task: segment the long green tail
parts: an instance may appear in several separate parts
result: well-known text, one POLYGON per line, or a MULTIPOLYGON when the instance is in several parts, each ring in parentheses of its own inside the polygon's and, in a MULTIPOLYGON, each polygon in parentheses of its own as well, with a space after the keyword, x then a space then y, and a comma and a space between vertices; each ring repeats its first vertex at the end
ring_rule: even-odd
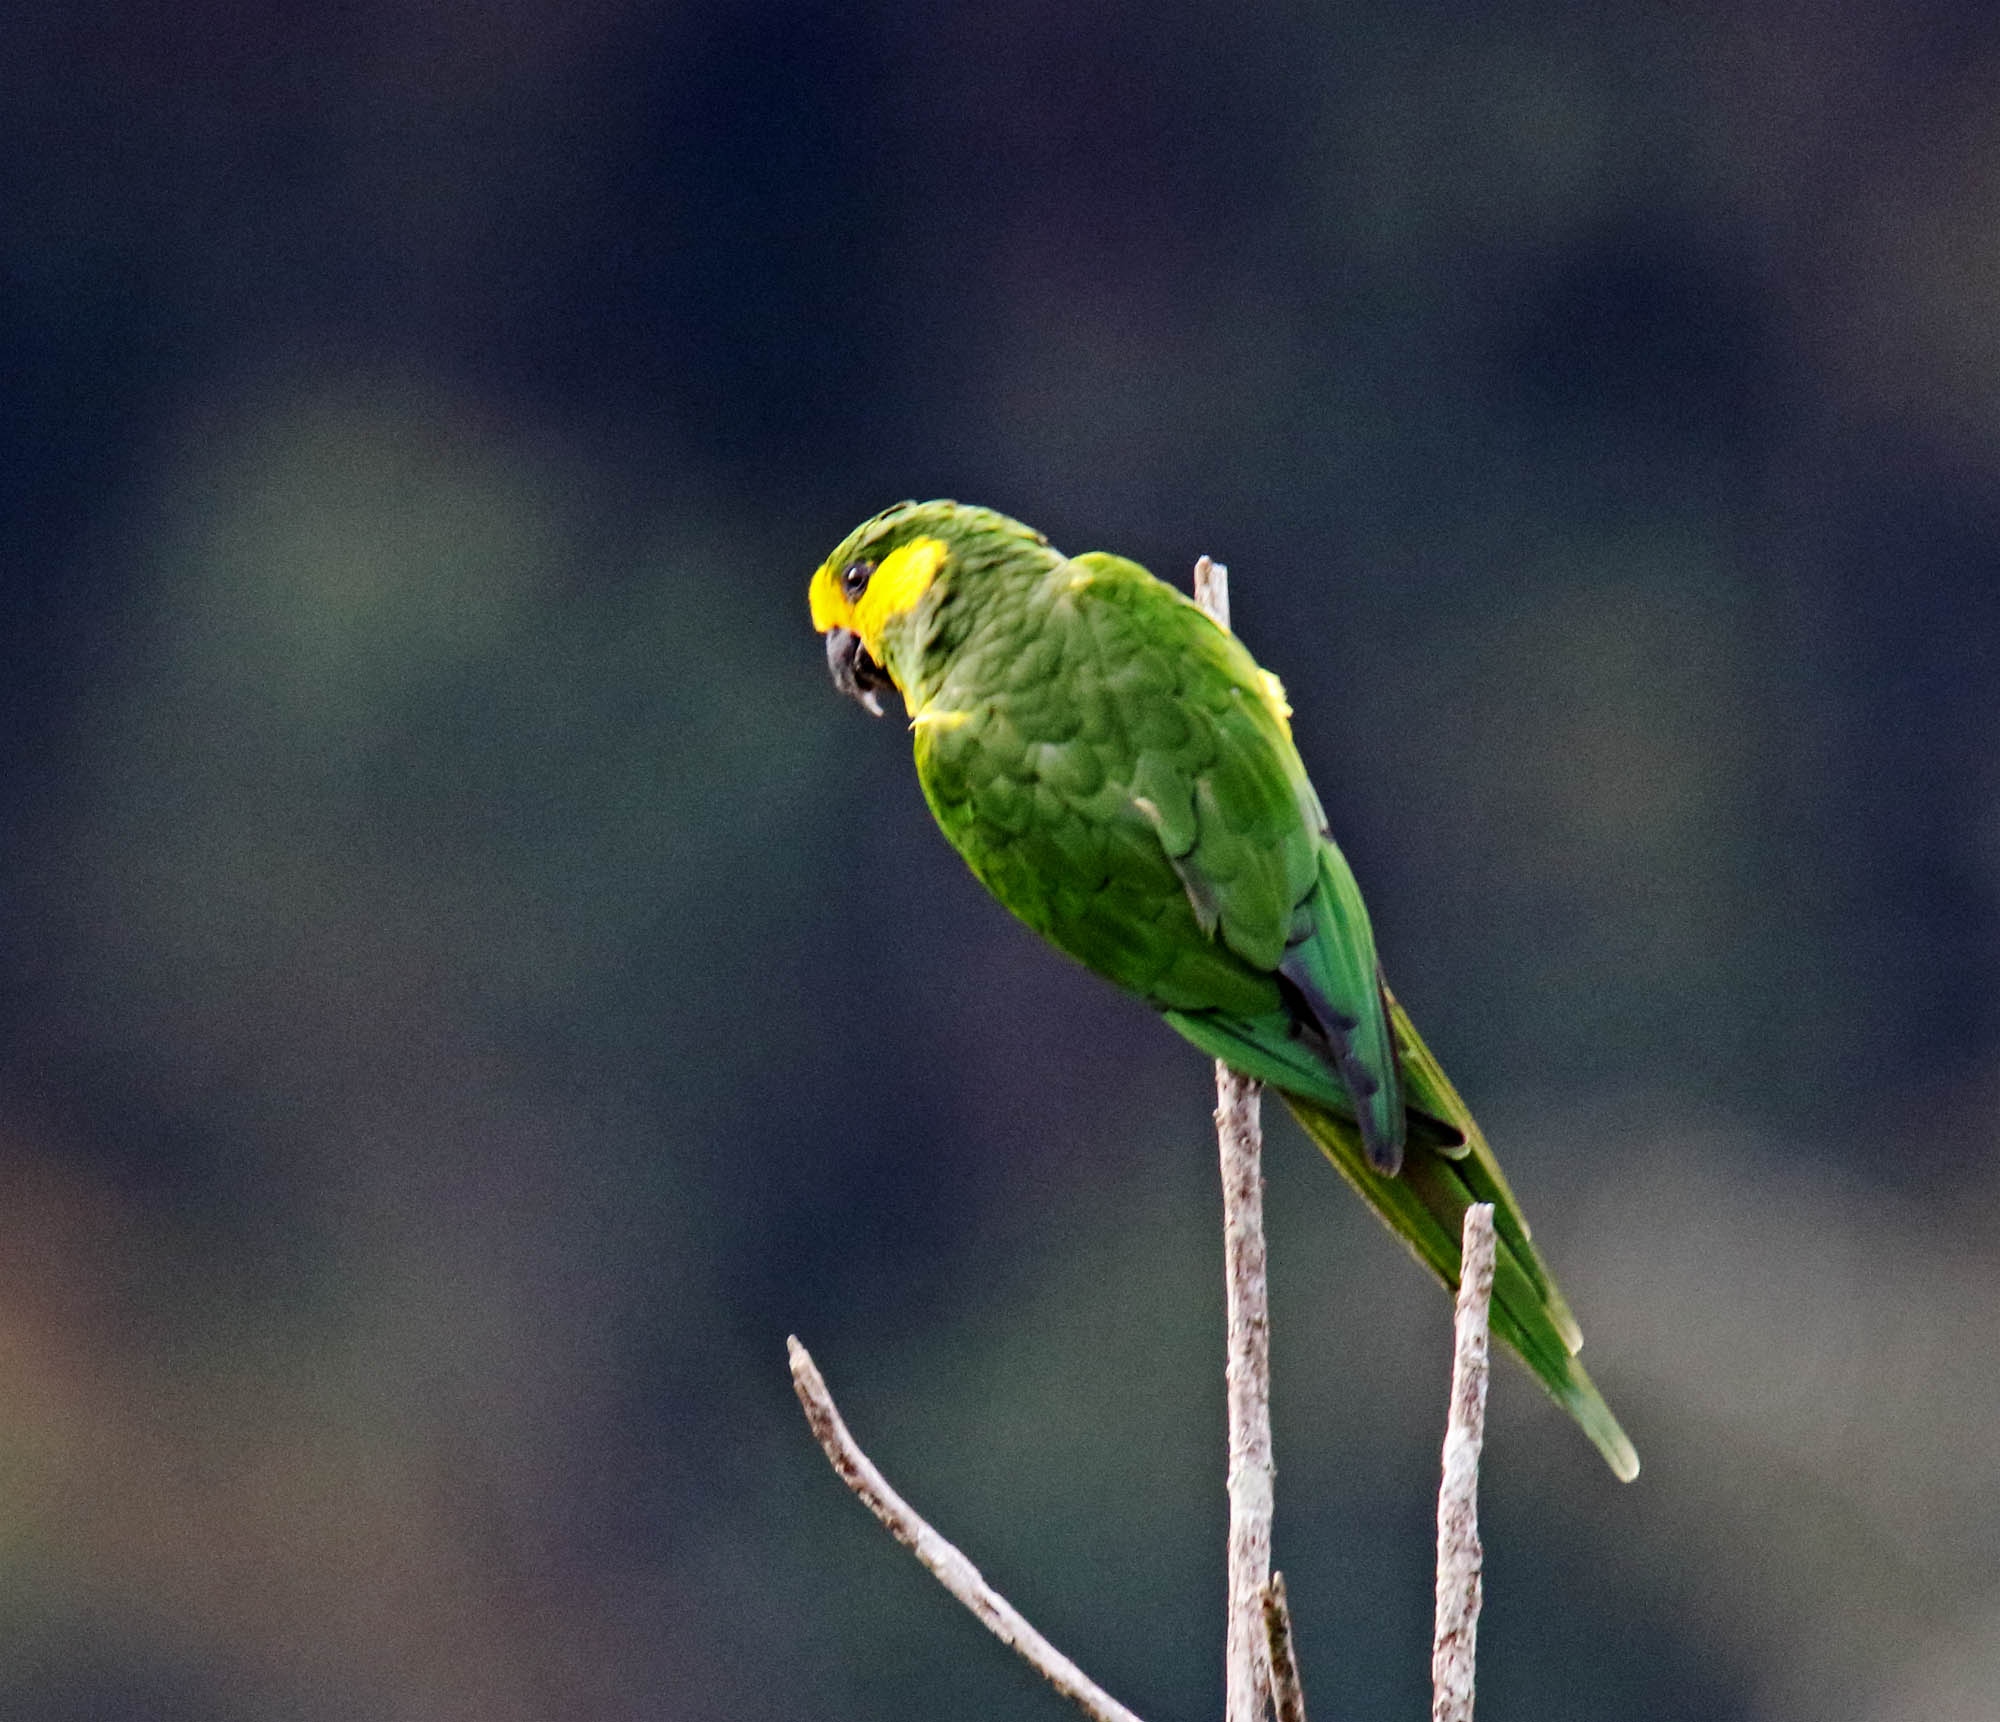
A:
POLYGON ((1464 1210, 1474 1202, 1491 1202, 1495 1209, 1496 1264, 1491 1329, 1516 1351, 1559 1404, 1568 1410, 1622 1481, 1634 1478, 1640 1469, 1637 1453, 1576 1356, 1583 1336, 1531 1241, 1528 1226, 1483 1134, 1393 995, 1389 1002, 1408 1104, 1460 1129, 1466 1144, 1443 1151, 1412 1130, 1401 1173, 1387 1177, 1372 1168, 1354 1121, 1281 1089, 1284 1099, 1309 1135, 1396 1235, 1451 1289, 1457 1287, 1464 1210))

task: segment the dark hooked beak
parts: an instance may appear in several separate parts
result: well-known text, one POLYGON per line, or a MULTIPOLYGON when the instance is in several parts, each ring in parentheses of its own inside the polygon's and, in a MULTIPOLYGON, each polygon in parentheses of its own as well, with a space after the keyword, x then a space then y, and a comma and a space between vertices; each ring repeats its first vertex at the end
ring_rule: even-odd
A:
POLYGON ((834 628, 826 635, 826 651, 829 672, 837 690, 857 700, 874 716, 884 716, 879 693, 893 685, 886 672, 865 650, 857 633, 843 628, 834 628))

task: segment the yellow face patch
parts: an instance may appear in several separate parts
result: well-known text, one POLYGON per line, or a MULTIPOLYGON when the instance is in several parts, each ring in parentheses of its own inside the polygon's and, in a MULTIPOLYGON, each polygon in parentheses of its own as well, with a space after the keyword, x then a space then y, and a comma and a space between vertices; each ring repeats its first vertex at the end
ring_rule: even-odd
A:
POLYGON ((841 592, 840 571, 829 561, 816 570, 809 585, 809 601, 812 623, 816 632, 827 633, 838 627, 851 627, 852 608, 841 592))
POLYGON ((879 562, 858 600, 849 600, 843 589, 844 568, 828 562, 815 571, 808 593, 814 628, 823 633, 842 627, 857 633, 870 655, 879 657, 882 631, 891 620, 909 611, 924 596, 949 552, 942 540, 924 537, 902 544, 879 562))

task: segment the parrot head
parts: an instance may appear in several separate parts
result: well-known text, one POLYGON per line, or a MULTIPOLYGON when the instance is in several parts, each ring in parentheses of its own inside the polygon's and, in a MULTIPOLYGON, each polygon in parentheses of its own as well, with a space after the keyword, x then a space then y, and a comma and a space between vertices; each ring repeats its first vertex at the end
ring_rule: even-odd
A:
POLYGON ((921 503, 906 500, 875 516, 853 531, 815 571, 808 590, 813 627, 825 636, 828 668, 836 687, 877 716, 883 715, 881 692, 892 687, 908 693, 910 658, 923 647, 919 617, 934 614, 954 575, 967 569, 990 570, 1007 564, 1008 554, 1032 547, 1052 558, 1046 538, 1032 529, 990 510, 944 500, 921 503))

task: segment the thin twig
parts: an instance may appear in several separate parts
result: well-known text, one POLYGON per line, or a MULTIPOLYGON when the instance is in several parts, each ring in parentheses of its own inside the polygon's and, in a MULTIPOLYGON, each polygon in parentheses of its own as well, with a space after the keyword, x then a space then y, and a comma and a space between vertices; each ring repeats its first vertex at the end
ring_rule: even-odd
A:
POLYGON ((1282 1572, 1273 1572, 1265 1588, 1262 1607, 1270 1663, 1272 1707, 1278 1722, 1306 1722, 1306 1713, 1288 1602, 1282 1572))
POLYGON ((888 1530, 958 1599, 996 1635, 1096 1722, 1141 1722, 1137 1716, 1094 1683, 986 1582, 972 1562, 909 1507, 853 1439, 807 1349, 794 1336, 787 1339, 792 1380, 810 1426, 837 1474, 888 1530))
MULTIPOLYGON (((1230 1512, 1227 1570, 1228 1601, 1225 1674, 1225 1722, 1262 1722, 1270 1686, 1269 1650, 1264 1623, 1264 1594, 1269 1571, 1275 1471, 1271 1442, 1268 1287, 1262 1199, 1260 1085, 1218 1060, 1216 1120, 1223 1196, 1227 1333, 1228 1489, 1230 1512)), ((1195 600, 1225 629, 1229 621, 1227 569, 1203 555, 1194 567, 1195 600)))
POLYGON ((1459 1293, 1456 1304, 1454 1367, 1438 1509, 1435 1628, 1433 1658, 1433 1722, 1472 1722, 1477 1624, 1482 1600, 1482 1552, 1477 1525, 1477 1485, 1487 1397, 1489 1348, 1489 1314, 1495 1252, 1492 1204, 1473 1204, 1464 1215, 1459 1293))

